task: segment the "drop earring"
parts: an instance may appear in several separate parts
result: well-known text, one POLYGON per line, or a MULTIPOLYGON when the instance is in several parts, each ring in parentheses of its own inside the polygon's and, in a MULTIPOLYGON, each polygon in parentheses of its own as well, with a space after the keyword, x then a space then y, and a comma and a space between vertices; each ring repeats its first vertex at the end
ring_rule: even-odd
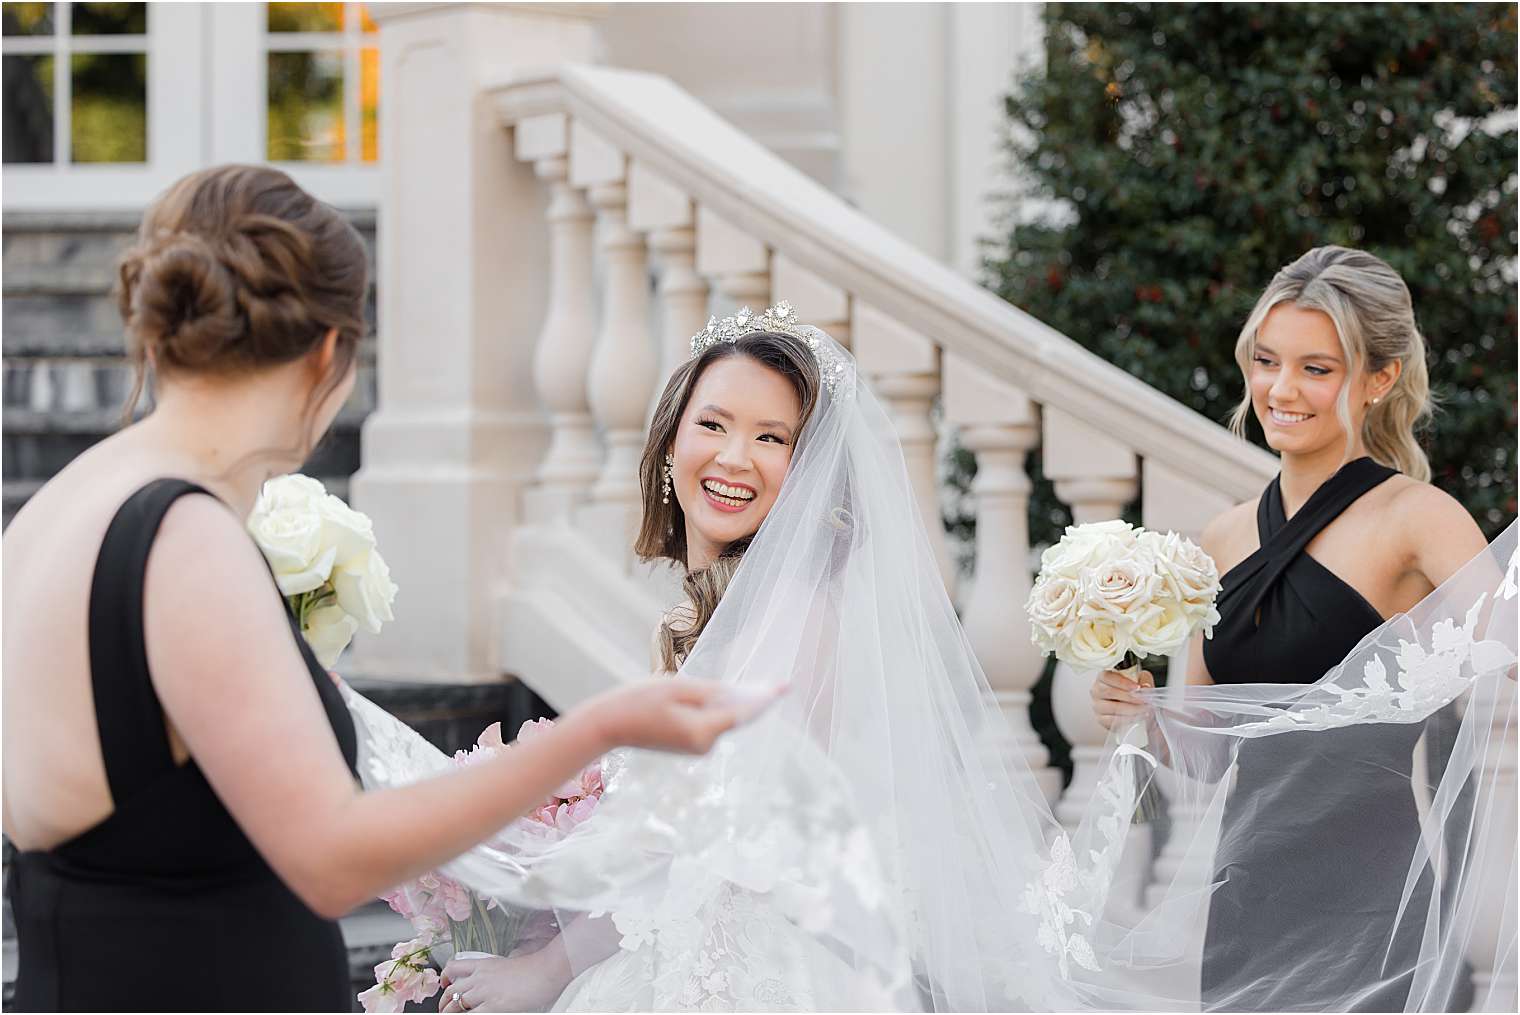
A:
POLYGON ((665 457, 665 463, 662 494, 662 503, 669 505, 672 485, 672 478, 674 461, 673 454, 668 453, 665 457))

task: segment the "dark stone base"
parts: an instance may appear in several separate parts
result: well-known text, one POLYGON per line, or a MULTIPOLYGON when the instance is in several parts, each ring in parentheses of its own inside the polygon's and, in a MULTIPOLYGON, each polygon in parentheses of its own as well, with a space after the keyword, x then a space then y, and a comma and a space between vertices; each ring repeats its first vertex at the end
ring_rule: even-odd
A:
POLYGON ((501 722, 503 737, 512 741, 523 722, 538 718, 554 718, 558 714, 526 685, 514 679, 492 684, 441 684, 357 678, 348 681, 354 689, 416 730, 441 750, 450 753, 473 745, 482 731, 493 722, 501 722))

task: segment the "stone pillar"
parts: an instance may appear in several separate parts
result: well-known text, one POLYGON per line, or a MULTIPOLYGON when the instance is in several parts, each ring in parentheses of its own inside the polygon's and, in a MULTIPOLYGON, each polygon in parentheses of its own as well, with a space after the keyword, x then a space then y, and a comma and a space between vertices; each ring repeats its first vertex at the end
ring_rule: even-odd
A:
POLYGON ((363 428, 362 465, 351 486, 355 506, 369 514, 399 589, 394 620, 380 636, 358 640, 349 666, 362 675, 440 682, 486 682, 502 676, 492 650, 493 594, 506 569, 508 538, 519 518, 520 496, 540 462, 548 431, 533 383, 533 359, 550 285, 545 190, 532 168, 514 158, 511 136, 478 83, 523 68, 595 59, 598 5, 506 4, 387 4, 373 9, 381 28, 384 157, 379 252, 379 403, 363 428))
POLYGON ((787 300, 796 309, 799 321, 822 329, 847 349, 851 348, 851 300, 849 294, 778 252, 773 258, 771 267, 773 302, 787 300))
POLYGON ((704 328, 708 318, 708 286, 695 269, 696 247, 695 213, 690 198, 635 161, 628 172, 628 219, 630 227, 648 233, 648 244, 658 270, 658 295, 660 314, 660 368, 651 403, 651 412, 672 372, 690 356, 690 338, 704 328))
POLYGON ((578 123, 571 126, 572 182, 588 186, 591 203, 596 208, 598 244, 602 262, 601 321, 592 355, 589 378, 590 405, 607 447, 602 469, 591 489, 591 504, 578 511, 577 524, 608 558, 630 565, 641 508, 638 468, 647 434, 644 424, 658 370, 658 355, 649 329, 650 283, 644 235, 628 226, 627 156, 578 123))
POLYGON ((932 416, 933 402, 941 391, 940 350, 931 341, 866 303, 855 300, 850 324, 859 368, 882 398, 895 424, 915 498, 942 579, 953 596, 957 571, 947 549, 942 516, 938 475, 938 436, 932 416))
POLYGON ((771 290, 769 267, 769 252, 764 244, 705 208, 699 206, 697 218, 697 270, 701 275, 712 278, 721 300, 717 317, 729 316, 743 306, 748 306, 758 314, 768 308, 771 290))
MULTIPOLYGON (((1502 925, 1506 898, 1512 903, 1517 825, 1516 792, 1517 748, 1515 721, 1516 682, 1497 675, 1482 682, 1474 691, 1468 708, 1486 723, 1486 748, 1477 783, 1481 788, 1478 806, 1492 805, 1495 810, 1490 826, 1479 831, 1484 845, 1468 883, 1491 888, 1478 902, 1466 955, 1473 971, 1474 1011, 1497 1012, 1515 1011, 1518 997, 1513 926, 1502 925), (1506 946, 1510 950, 1505 967, 1495 969, 1495 959, 1506 946)), ((1496 609, 1514 610, 1514 603, 1500 601, 1496 609)))
POLYGON ((551 199, 547 214, 550 243, 550 277, 549 306, 538 340, 534 360, 534 377, 539 396, 550 415, 551 443, 537 472, 538 486, 526 494, 524 515, 529 522, 568 521, 573 507, 584 502, 601 465, 602 451, 590 412, 587 380, 596 330, 592 248, 594 212, 581 190, 569 182, 568 118, 561 113, 523 119, 514 130, 518 158, 533 162, 537 176, 549 184, 551 199))
MULTIPOLYGON (((1234 503, 1228 496, 1199 484, 1150 459, 1142 461, 1143 486, 1141 512, 1143 524, 1148 528, 1160 531, 1174 531, 1195 541, 1209 521, 1234 503)), ((1181 872, 1191 878, 1204 878, 1208 873, 1196 867, 1183 870, 1189 859, 1185 850, 1196 840, 1202 818, 1200 804, 1207 796, 1199 786, 1163 767, 1156 774, 1157 785, 1168 801, 1169 837, 1155 860, 1148 892, 1151 901, 1158 900, 1181 872)), ((1188 675, 1186 671, 1187 655, 1185 651, 1170 659, 1167 697, 1169 701, 1180 702, 1185 694, 1188 675)), ((1210 857, 1194 857, 1192 861, 1207 864, 1210 857)))
POLYGON ((1031 641, 1025 606, 1032 582, 1028 526, 1028 501, 1031 485, 1025 466, 1028 453, 1039 443, 1038 409, 1028 396, 949 354, 944 359, 945 410, 948 421, 958 427, 962 444, 977 457, 978 471, 972 488, 977 514, 976 554, 972 588, 965 598, 962 622, 968 639, 983 669, 1008 726, 988 748, 1004 757, 1012 776, 1026 769, 1046 799, 1053 800, 1060 789, 1060 772, 1049 765, 1049 755, 1029 721, 1031 691, 1045 664, 1031 641))

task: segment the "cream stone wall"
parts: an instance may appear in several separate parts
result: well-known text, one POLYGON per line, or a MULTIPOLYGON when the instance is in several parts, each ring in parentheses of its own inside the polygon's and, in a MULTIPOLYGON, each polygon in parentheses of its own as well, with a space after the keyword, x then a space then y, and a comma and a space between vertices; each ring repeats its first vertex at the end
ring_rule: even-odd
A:
POLYGON ((979 260, 978 240, 996 235, 989 196, 1004 186, 1006 166, 999 148, 1001 98, 1017 66, 1040 59, 1041 48, 1040 4, 843 3, 839 4, 626 4, 611 5, 601 26, 602 60, 609 66, 651 71, 671 78, 735 125, 929 254, 972 274, 979 260))

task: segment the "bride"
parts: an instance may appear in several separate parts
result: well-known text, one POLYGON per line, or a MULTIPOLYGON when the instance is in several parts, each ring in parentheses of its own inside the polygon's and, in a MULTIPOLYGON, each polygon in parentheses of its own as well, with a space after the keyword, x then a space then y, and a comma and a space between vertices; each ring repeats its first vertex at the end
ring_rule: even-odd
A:
MULTIPOLYGON (((1138 791, 1162 763, 1175 809, 1196 819, 1170 823, 1187 856, 1220 859, 1233 845, 1220 839, 1218 813, 1240 743, 1282 732, 1401 738, 1437 713, 1462 715, 1460 731, 1439 750, 1444 769, 1418 786, 1426 805, 1408 835, 1406 907, 1428 930, 1414 962, 1425 974, 1451 975, 1484 915, 1484 879, 1513 870, 1512 832, 1483 764, 1489 741, 1512 724, 1501 675, 1515 658, 1514 608, 1493 606, 1515 590, 1514 528, 1413 610, 1368 635, 1341 666, 1306 688, 1193 688, 1181 707, 1155 701, 1147 750, 1121 732, 1081 826, 1063 830, 1021 760, 998 751, 1002 720, 942 585, 889 419, 840 346, 781 306, 709 324, 661 397, 643 459, 644 518, 638 552, 684 566, 686 598, 653 633, 654 667, 757 691, 789 684, 784 699, 757 723, 726 736, 710 756, 689 761, 629 750, 607 759, 607 790, 594 817, 554 843, 511 826, 443 871, 505 905, 554 911, 560 934, 537 952, 448 964, 445 1010, 866 1009, 948 1010, 1198 1008, 1203 926, 1220 862, 1187 864, 1145 904, 1112 891, 1138 791), (1370 672, 1388 660, 1380 693, 1370 672)), ((367 785, 413 781, 438 770, 440 756, 397 722, 352 695, 367 785)), ((1318 783, 1347 806, 1376 805, 1358 797, 1354 773, 1328 770, 1318 783)), ((1513 974, 1513 902, 1507 903, 1494 968, 1513 974)), ((1382 968, 1355 974, 1375 978, 1408 972, 1382 968)))

